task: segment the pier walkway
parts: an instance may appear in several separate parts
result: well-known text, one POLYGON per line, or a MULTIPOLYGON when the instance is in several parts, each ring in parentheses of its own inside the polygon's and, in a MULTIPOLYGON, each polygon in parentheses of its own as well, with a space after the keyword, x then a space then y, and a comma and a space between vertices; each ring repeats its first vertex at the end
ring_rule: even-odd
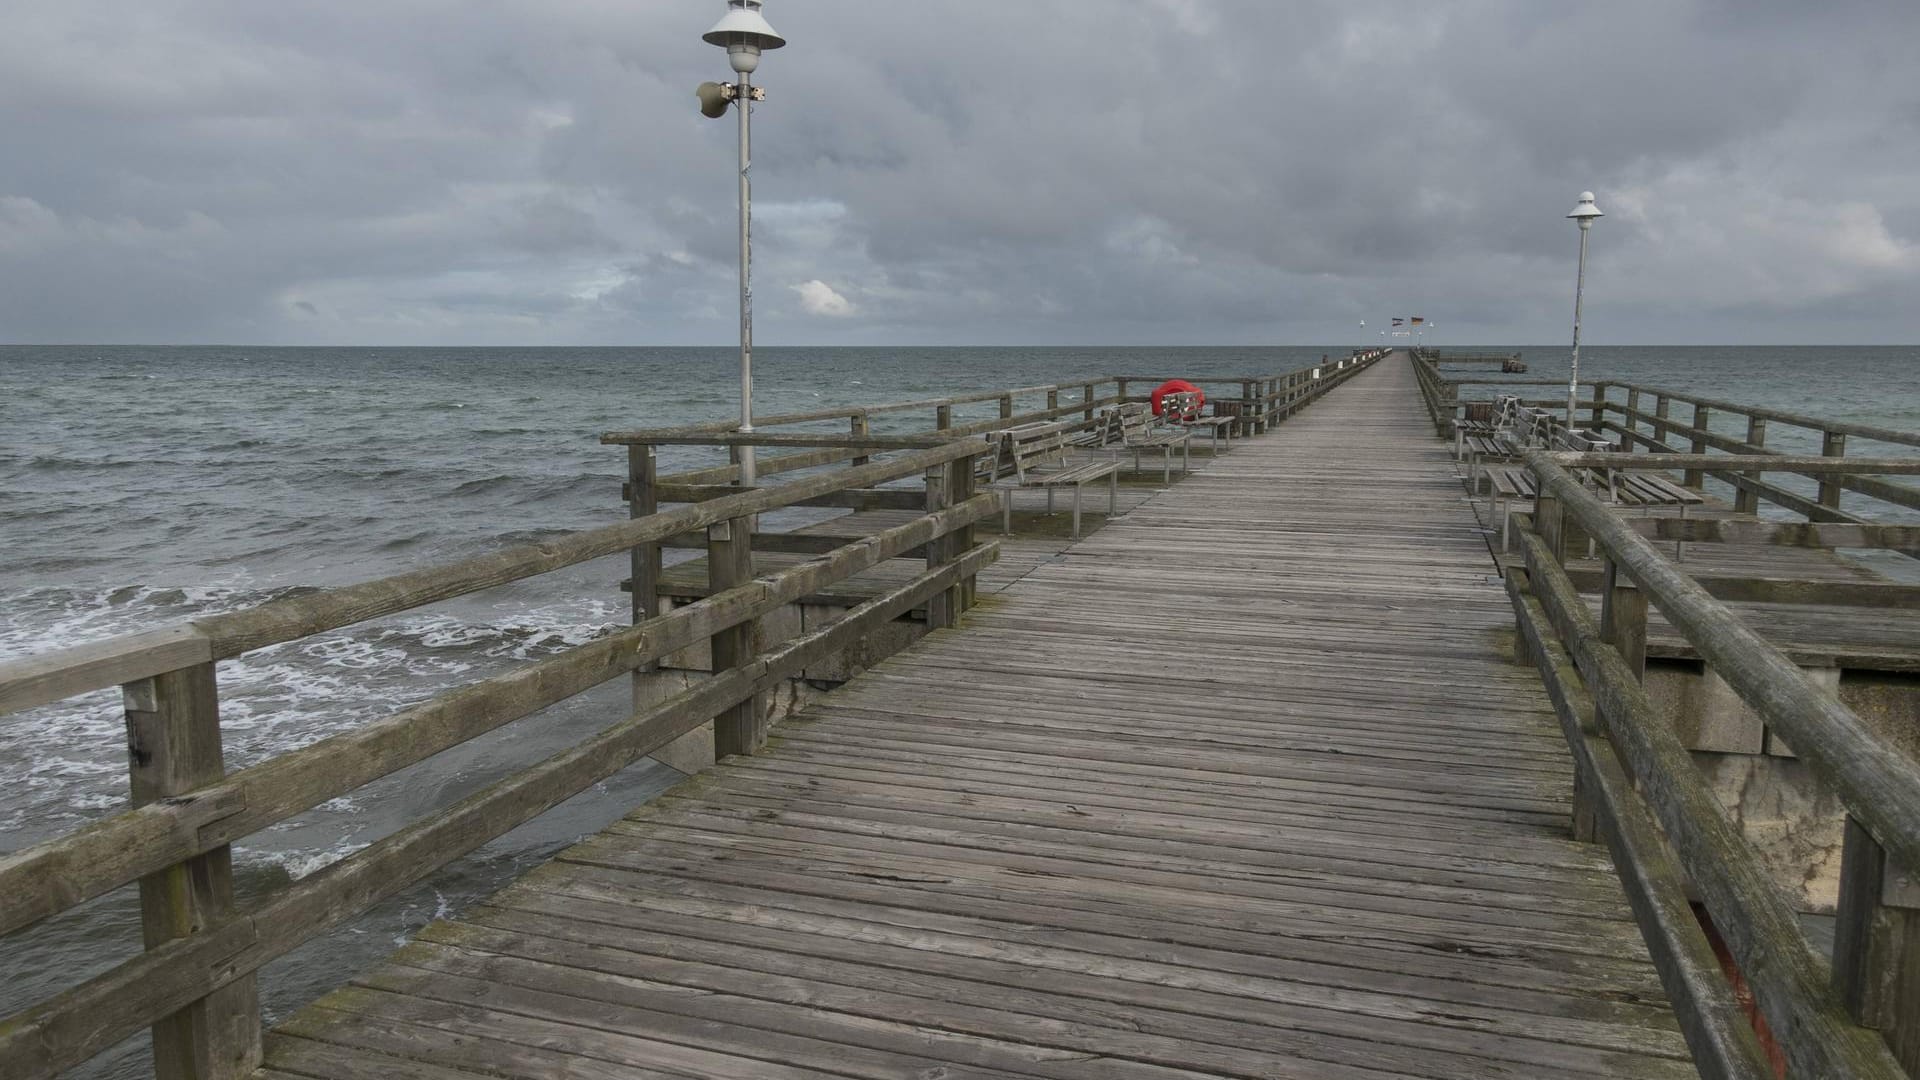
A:
POLYGON ((460 1077, 1040 1077, 1105 1080, 1216 1076, 1351 1080, 1385 1078, 1694 1077, 1695 1070, 1603 848, 1568 839, 1571 765, 1536 672, 1509 660, 1514 613, 1405 362, 1378 364, 1320 404, 1155 496, 938 631, 780 726, 762 755, 723 761, 454 920, 435 923, 383 965, 283 1022, 268 1039, 266 1076, 444 1080, 460 1077))

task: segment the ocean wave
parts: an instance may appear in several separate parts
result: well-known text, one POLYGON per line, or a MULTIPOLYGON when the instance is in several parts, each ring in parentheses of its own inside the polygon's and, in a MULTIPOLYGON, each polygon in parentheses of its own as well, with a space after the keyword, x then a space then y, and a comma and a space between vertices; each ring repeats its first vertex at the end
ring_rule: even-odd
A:
POLYGON ((148 458, 100 459, 88 459, 42 454, 28 458, 22 464, 23 468, 30 471, 51 472, 94 470, 117 470, 140 469, 155 466, 178 466, 186 463, 173 459, 148 458))
POLYGON ((486 478, 465 482, 453 488, 451 494, 458 496, 469 496, 487 493, 527 481, 525 477, 502 474, 486 478))

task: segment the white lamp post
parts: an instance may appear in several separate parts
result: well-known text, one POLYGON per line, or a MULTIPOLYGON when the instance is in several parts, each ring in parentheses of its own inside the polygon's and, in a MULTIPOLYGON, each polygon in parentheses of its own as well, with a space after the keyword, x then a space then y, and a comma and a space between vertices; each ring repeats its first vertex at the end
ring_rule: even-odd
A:
POLYGON ((1576 221, 1580 234, 1570 378, 1568 394, 1566 423, 1570 432, 1576 427, 1574 417, 1579 379, 1579 362, 1580 332, 1585 263, 1588 233, 1594 220, 1605 215, 1595 206, 1595 195, 1591 192, 1582 192, 1578 206, 1566 216, 1576 221))
MULTIPOLYGON (((739 113, 739 188, 741 396, 741 433, 752 432, 752 341, 750 131, 751 102, 764 99, 764 92, 753 86, 751 77, 757 68, 763 51, 781 48, 786 42, 761 15, 763 0, 728 0, 728 12, 702 39, 726 49, 731 68, 740 76, 737 85, 704 83, 697 92, 704 114, 714 119, 723 116, 730 101, 739 113)), ((754 447, 741 445, 739 452, 741 486, 753 486, 756 480, 754 447)))

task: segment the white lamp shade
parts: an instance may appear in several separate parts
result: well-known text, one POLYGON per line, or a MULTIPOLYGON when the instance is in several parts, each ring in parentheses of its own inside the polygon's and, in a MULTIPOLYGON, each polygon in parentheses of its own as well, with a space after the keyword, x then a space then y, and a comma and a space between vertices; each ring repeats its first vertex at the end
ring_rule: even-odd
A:
POLYGON ((1599 218, 1604 216, 1603 212, 1599 210, 1595 204, 1595 195, 1591 192, 1582 192, 1579 203, 1572 212, 1567 215, 1568 218, 1583 222, 1599 218))
POLYGON ((729 0, 729 10, 721 20, 702 37, 704 41, 717 46, 749 45, 762 50, 779 49, 787 41, 774 30, 761 13, 761 0, 729 0))

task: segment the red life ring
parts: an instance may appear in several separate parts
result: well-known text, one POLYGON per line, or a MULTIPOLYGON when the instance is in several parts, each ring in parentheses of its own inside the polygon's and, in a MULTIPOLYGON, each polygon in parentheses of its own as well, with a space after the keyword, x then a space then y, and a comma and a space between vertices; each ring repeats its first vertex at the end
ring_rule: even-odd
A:
POLYGON ((1153 415, 1163 415, 1163 398, 1170 393, 1192 393, 1196 395, 1198 406, 1205 406, 1205 393, 1196 385, 1182 379, 1173 379, 1162 384, 1151 392, 1150 397, 1153 415))

